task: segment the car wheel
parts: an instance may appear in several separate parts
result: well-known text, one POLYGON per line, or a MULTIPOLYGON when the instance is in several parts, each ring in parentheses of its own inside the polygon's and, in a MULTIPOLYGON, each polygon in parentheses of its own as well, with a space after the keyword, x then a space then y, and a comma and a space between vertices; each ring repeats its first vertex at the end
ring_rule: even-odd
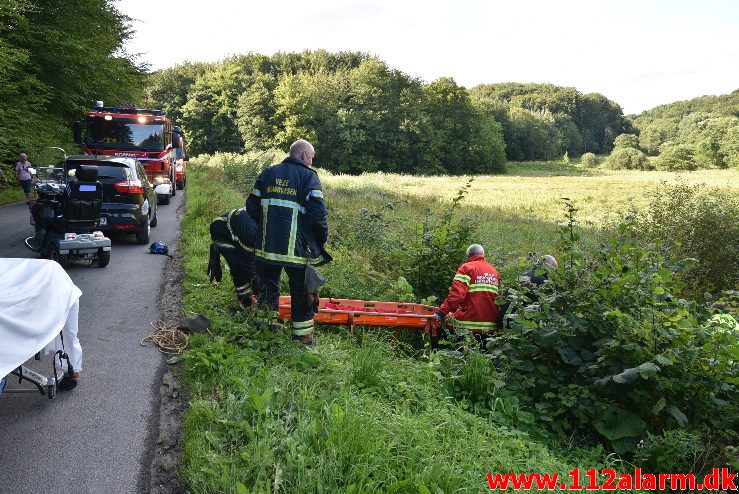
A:
POLYGON ((102 268, 106 267, 109 263, 110 262, 111 252, 109 251, 99 251, 98 258, 98 267, 102 268))
POLYGON ((176 184, 176 188, 179 190, 183 190, 184 188, 184 182, 180 181, 179 180, 176 184))
POLYGON ((154 207, 153 219, 150 222, 150 226, 152 227, 156 227, 158 223, 158 218, 156 204, 154 207))
POLYGON ((140 231, 136 232, 136 240, 137 244, 142 245, 148 244, 150 236, 150 223, 147 217, 145 228, 140 231))
POLYGON ((60 264, 61 264, 60 259, 61 257, 57 246, 53 244, 50 244, 48 248, 47 253, 46 255, 47 259, 54 261, 60 264))
POLYGON ((168 205, 170 202, 170 196, 168 195, 158 195, 158 199, 160 204, 164 205, 168 205))

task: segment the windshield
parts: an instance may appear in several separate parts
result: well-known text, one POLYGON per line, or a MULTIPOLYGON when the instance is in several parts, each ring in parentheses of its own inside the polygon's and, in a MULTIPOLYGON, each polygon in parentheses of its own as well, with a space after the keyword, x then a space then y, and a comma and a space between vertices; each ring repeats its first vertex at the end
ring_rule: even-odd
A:
POLYGON ((64 182, 64 168, 60 166, 49 165, 47 166, 43 166, 36 168, 36 177, 38 181, 49 182, 64 182))
POLYGON ((123 119, 105 120, 101 118, 88 119, 87 145, 100 148, 132 150, 159 151, 164 150, 163 139, 164 123, 139 123, 135 120, 129 119, 123 119))

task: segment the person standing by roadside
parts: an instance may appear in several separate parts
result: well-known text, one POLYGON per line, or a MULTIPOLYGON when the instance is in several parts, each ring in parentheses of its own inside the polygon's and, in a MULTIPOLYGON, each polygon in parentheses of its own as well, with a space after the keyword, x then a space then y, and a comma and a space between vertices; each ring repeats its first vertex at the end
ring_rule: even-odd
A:
POLYGON ((25 153, 21 153, 19 157, 19 162, 16 163, 15 169, 17 177, 23 188, 26 198, 26 203, 29 204, 33 196, 31 192, 32 178, 31 174, 29 170, 32 166, 31 162, 27 160, 27 156, 25 153))
POLYGON ((280 163, 266 168, 259 176, 246 202, 247 212, 258 224, 255 249, 257 277, 259 281, 259 302, 266 305, 276 312, 279 306, 280 278, 283 267, 288 275, 291 298, 292 339, 311 345, 315 343, 313 331, 313 308, 308 302, 308 291, 306 287, 306 268, 308 264, 316 266, 328 263, 331 259, 324 249, 328 236, 327 211, 321 184, 317 172, 311 167, 315 152, 310 142, 300 139, 290 145, 289 156, 280 163))

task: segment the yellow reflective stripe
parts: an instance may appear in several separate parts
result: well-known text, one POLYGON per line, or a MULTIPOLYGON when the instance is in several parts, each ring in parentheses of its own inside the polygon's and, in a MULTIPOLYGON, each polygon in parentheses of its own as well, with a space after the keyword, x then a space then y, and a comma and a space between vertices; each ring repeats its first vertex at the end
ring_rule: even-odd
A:
POLYGON ((471 279, 469 276, 461 274, 456 274, 454 278, 454 281, 459 281, 469 286, 471 279))
POLYGON ((223 249, 235 249, 235 246, 232 244, 220 242, 213 242, 213 244, 223 249))
POLYGON ((458 320, 453 320, 452 324, 453 324, 455 328, 465 329, 469 330, 474 329, 487 330, 496 328, 496 323, 494 322, 467 321, 458 320))
POLYGON ((325 198, 321 190, 313 189, 308 193, 309 197, 325 198))
POLYGON ((495 285, 483 283, 484 284, 471 284, 469 288, 469 292, 484 292, 495 293, 495 294, 499 293, 499 288, 495 285))
POLYGON ((256 256, 263 259, 288 262, 296 264, 306 264, 308 261, 308 259, 304 257, 293 256, 273 253, 267 252, 263 250, 255 250, 256 256))
MULTIPOLYGON (((266 236, 268 221, 268 205, 262 204, 263 213, 262 216, 262 242, 261 244, 263 248, 266 244, 266 236)), ((261 252, 256 250, 255 252, 261 252)))
POLYGON ((288 251, 287 249, 288 254, 295 254, 295 247, 297 231, 298 223, 298 210, 293 208, 293 214, 292 214, 290 234, 288 244, 288 251))
POLYGON ((241 248, 248 252, 254 252, 254 248, 246 246, 240 239, 233 231, 231 224, 231 219, 233 214, 240 211, 244 210, 246 208, 242 208, 236 209, 230 211, 227 216, 226 220, 227 228, 231 236, 233 241, 237 243, 241 248))
POLYGON ((260 203, 264 206, 277 206, 286 207, 300 211, 302 213, 306 212, 305 208, 296 202, 283 199, 267 198, 269 199, 262 199, 260 203))
POLYGON ((303 336, 313 334, 313 328, 308 328, 310 329, 293 329, 292 331, 292 335, 299 336, 303 336))
POLYGON ((311 319, 307 321, 293 321, 291 326, 295 329, 300 329, 311 328, 315 325, 313 319, 311 319))
POLYGON ((257 197, 261 197, 261 191, 259 189, 253 188, 251 192, 251 194, 257 197))

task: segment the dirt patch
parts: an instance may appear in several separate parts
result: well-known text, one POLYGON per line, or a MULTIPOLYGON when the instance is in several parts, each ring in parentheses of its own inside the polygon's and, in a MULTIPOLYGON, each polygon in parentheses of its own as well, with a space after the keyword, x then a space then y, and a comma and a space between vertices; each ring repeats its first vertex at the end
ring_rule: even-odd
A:
MULTIPOLYGON (((145 472, 141 491, 154 494, 178 494, 187 492, 185 481, 180 478, 181 450, 180 436, 183 414, 188 406, 188 400, 182 382, 182 364, 169 365, 164 362, 158 376, 162 376, 158 382, 158 418, 155 412, 154 421, 151 428, 149 451, 144 464, 145 472)), ((159 305, 160 319, 169 326, 176 326, 183 319, 182 290, 184 275, 181 252, 178 247, 164 269, 164 278, 159 305)), ((181 221, 184 211, 184 200, 177 212, 177 220, 181 221)))

